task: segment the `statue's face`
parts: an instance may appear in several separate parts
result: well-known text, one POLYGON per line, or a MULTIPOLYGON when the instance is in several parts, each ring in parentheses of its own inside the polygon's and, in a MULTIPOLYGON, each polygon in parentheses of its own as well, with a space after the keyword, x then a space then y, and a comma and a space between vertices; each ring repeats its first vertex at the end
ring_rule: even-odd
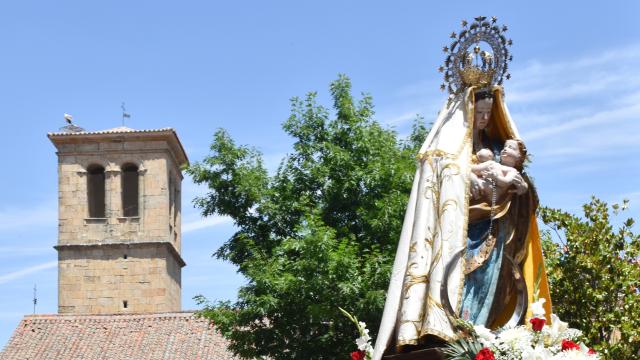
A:
POLYGON ((480 130, 485 129, 488 125, 490 120, 491 114, 492 105, 493 101, 490 99, 483 99, 476 102, 474 112, 475 110, 474 117, 474 124, 475 128, 480 130))
POLYGON ((521 155, 519 147, 517 142, 513 140, 507 140, 502 151, 501 150, 500 159, 501 164, 508 166, 513 167, 520 161, 521 155))

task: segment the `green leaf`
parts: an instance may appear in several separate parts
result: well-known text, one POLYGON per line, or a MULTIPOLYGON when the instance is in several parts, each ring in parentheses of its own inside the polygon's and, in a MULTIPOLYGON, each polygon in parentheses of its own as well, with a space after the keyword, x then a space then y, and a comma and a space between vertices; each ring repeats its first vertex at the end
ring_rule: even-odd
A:
POLYGON ((600 354, 602 359, 636 359, 640 346, 640 339, 638 331, 640 327, 640 297, 638 293, 640 274, 640 268, 637 261, 640 250, 638 238, 630 229, 633 224, 633 219, 626 220, 618 229, 614 229, 614 223, 620 223, 609 215, 618 215, 629 203, 624 201, 622 207, 615 204, 610 206, 595 197, 583 207, 583 216, 579 217, 559 210, 543 207, 539 210, 540 217, 549 228, 547 232, 543 232, 543 247, 545 255, 545 263, 555 312, 572 326, 582 330, 587 343, 592 345, 600 354), (550 230, 558 235, 558 244, 550 240, 550 230))
MULTIPOLYGON (((275 359, 293 359, 343 358, 355 349, 353 319, 344 316, 338 307, 346 308, 367 324, 379 324, 391 267, 415 170, 415 155, 427 131, 420 117, 416 122, 413 134, 407 139, 399 139, 396 133, 375 121, 372 97, 367 94, 356 100, 351 93, 351 81, 341 74, 330 86, 333 110, 318 104, 316 92, 291 99, 291 114, 283 125, 284 131, 293 138, 293 151, 283 158, 275 174, 267 174, 259 151, 248 146, 237 145, 225 130, 215 132, 210 154, 186 169, 196 183, 207 185, 210 192, 193 200, 204 216, 218 214, 232 217, 238 231, 216 251, 215 255, 236 265, 248 282, 239 289, 237 302, 208 302, 203 298, 197 299, 204 307, 202 314, 213 320, 231 342, 231 349, 242 358, 268 357, 275 359)), ((373 338, 377 327, 369 329, 373 338)))

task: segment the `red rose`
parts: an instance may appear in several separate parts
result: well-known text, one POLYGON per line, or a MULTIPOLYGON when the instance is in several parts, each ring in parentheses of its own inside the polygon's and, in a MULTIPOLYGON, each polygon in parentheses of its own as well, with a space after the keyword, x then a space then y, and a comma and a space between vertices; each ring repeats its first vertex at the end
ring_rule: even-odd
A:
POLYGON ((598 353, 593 349, 590 348, 588 351, 588 355, 594 355, 598 353))
POLYGON ((365 351, 361 350, 357 351, 355 351, 350 354, 351 356, 351 360, 364 360, 365 358, 365 351))
POLYGON ((571 340, 563 339, 562 342, 562 351, 571 350, 579 350, 580 348, 580 346, 572 341, 571 340))
POLYGON ((546 321, 547 320, 535 317, 533 319, 532 317, 529 321, 532 325, 533 330, 536 331, 541 331, 546 321))
POLYGON ((476 354, 475 359, 476 360, 495 360, 494 354, 490 349, 485 347, 486 348, 481 349, 479 353, 476 354))

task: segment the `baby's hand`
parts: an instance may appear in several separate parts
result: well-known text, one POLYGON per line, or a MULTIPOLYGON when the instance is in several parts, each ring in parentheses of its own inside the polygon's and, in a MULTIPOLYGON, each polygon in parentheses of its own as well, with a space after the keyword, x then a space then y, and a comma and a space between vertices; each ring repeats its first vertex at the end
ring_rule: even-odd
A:
POLYGON ((487 169, 482 172, 482 177, 485 178, 489 179, 493 179, 495 180, 499 175, 499 173, 500 169, 498 164, 494 162, 492 162, 488 167, 487 169))

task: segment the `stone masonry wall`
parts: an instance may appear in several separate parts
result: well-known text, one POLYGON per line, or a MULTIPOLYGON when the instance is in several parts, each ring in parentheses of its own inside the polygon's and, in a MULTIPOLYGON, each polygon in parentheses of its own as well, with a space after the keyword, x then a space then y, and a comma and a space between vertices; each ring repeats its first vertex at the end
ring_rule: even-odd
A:
POLYGON ((168 141, 144 139, 131 135, 123 135, 117 139, 95 141, 88 138, 72 138, 56 145, 58 152, 59 192, 59 232, 57 249, 59 254, 59 313, 96 314, 130 312, 160 312, 181 310, 181 267, 185 265, 180 258, 181 186, 182 175, 168 141), (86 169, 95 164, 105 167, 105 218, 89 218, 86 169), (138 217, 124 217, 122 207, 122 188, 121 167, 129 162, 138 165, 138 217))
POLYGON ((96 314, 131 312, 131 313, 181 311, 180 288, 181 268, 165 244, 141 244, 137 246, 124 245, 65 247, 59 248, 59 313, 96 314))
POLYGON ((59 244, 83 244, 105 242, 162 241, 175 242, 174 246, 179 249, 175 236, 169 226, 171 219, 169 199, 168 156, 164 151, 138 154, 126 154, 112 153, 96 155, 74 155, 66 156, 61 154, 59 164, 59 244), (122 217, 122 208, 120 167, 126 163, 133 163, 139 165, 139 217, 122 217), (93 164, 99 164, 105 168, 105 218, 88 218, 87 182, 86 169, 93 164))

